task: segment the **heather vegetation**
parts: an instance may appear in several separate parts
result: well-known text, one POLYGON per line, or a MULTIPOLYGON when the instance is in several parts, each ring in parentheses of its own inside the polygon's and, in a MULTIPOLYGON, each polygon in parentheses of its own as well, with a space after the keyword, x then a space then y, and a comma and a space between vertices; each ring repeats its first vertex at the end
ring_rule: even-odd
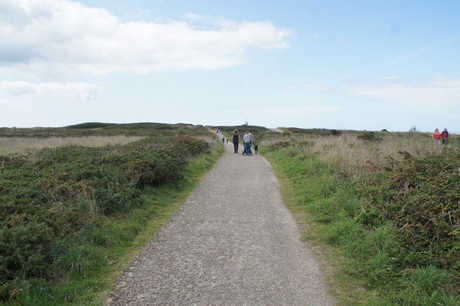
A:
MULTIPOLYGON (((62 128, 12 129, 0 128, 0 303, 24 305, 99 305, 122 269, 180 205, 199 179, 213 164, 222 151, 207 129, 199 126, 158 124, 124 124, 88 123, 62 128)), ((234 129, 244 132, 249 129, 255 136, 262 154, 269 159, 282 182, 284 199, 304 226, 304 237, 320 248, 329 265, 334 263, 329 280, 341 305, 460 305, 460 140, 453 135, 448 146, 436 151, 429 135, 412 130, 407 133, 341 131, 336 130, 285 128, 283 133, 275 133, 263 127, 247 126, 213 127, 229 138, 234 129)))
POLYGON ((266 139, 263 143, 262 152, 272 163, 283 183, 285 202, 305 220, 305 237, 322 246, 324 255, 337 266, 330 280, 342 305, 460 305, 460 147, 455 135, 451 137, 450 145, 441 149, 435 150, 430 135, 412 131, 408 133, 369 132, 315 133, 311 130, 286 129, 283 135, 266 139))
POLYGON ((0 161, 0 303, 27 305, 98 304, 102 301, 104 292, 113 285, 114 273, 119 272, 127 258, 165 221, 196 183, 198 178, 211 167, 222 148, 218 146, 210 147, 211 136, 207 128, 181 125, 148 124, 118 125, 93 123, 58 129, 0 129, 0 136, 4 139, 15 140, 9 144, 21 142, 21 149, 11 153, 1 153, 0 161), (27 148, 27 143, 35 144, 38 137, 42 146, 27 148), (92 137, 91 145, 87 145, 88 137, 92 137), (71 144, 64 140, 71 136, 71 144))

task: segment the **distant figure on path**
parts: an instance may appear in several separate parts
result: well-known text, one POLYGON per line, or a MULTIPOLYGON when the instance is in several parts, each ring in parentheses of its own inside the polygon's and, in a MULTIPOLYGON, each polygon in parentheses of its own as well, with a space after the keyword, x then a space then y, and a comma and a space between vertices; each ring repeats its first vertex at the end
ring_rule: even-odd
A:
POLYGON ((440 133, 438 128, 436 128, 432 136, 432 137, 434 144, 435 149, 438 149, 441 143, 441 133, 440 133))
POLYGON ((443 132, 441 134, 442 143, 443 145, 447 145, 448 144, 449 132, 448 133, 447 128, 444 128, 443 132))
POLYGON ((239 147, 239 140, 240 136, 238 131, 239 130, 235 129, 232 135, 232 141, 234 145, 234 152, 235 154, 238 153, 239 147))

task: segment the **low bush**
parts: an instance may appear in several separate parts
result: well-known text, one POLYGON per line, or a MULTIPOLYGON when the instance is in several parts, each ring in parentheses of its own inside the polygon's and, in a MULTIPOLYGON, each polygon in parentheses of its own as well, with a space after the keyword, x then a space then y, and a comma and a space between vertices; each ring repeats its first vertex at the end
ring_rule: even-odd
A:
POLYGON ((371 142, 378 142, 382 141, 382 138, 378 136, 378 134, 374 132, 365 132, 357 136, 357 139, 366 141, 371 142))
POLYGON ((105 218, 124 214, 144 205, 144 198, 149 189, 153 189, 166 184, 175 184, 180 180, 190 158, 202 154, 209 153, 209 144, 201 140, 190 137, 173 135, 165 137, 148 138, 124 145, 115 145, 93 148, 78 146, 67 146, 50 149, 43 149, 27 155, 10 155, 1 157, 2 164, 0 174, 0 301, 13 301, 21 295, 16 286, 20 279, 23 288, 35 283, 49 283, 58 282, 72 273, 85 271, 85 262, 102 260, 94 246, 102 246, 111 244, 110 240, 96 234, 105 218))
POLYGON ((375 194, 379 194, 369 204, 371 208, 380 210, 384 218, 393 222, 398 228, 404 239, 404 244, 407 250, 406 254, 402 259, 406 265, 416 266, 433 264, 458 271, 460 278, 460 156, 457 151, 447 150, 441 153, 435 153, 420 157, 415 157, 405 151, 400 153, 405 157, 401 160, 390 159, 389 165, 385 168, 385 172, 377 182, 379 186, 371 191, 375 194))

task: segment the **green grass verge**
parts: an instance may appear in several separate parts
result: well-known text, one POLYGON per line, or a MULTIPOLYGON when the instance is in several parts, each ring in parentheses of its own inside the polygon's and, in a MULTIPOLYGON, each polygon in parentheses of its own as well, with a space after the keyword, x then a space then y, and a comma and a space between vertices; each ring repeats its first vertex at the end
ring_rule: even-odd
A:
MULTIPOLYGON (((328 230, 326 226, 320 222, 323 219, 330 219, 333 215, 329 213, 320 214, 315 216, 306 206, 305 203, 315 203, 311 209, 315 210, 319 210, 317 195, 317 190, 321 190, 325 177, 321 179, 311 177, 305 174, 306 164, 314 165, 315 159, 300 161, 290 158, 279 152, 262 152, 262 154, 271 164, 275 173, 281 184, 281 193, 286 206, 293 214, 301 230, 302 235, 302 239, 307 240, 318 255, 321 264, 329 285, 329 290, 336 300, 339 305, 375 305, 377 293, 365 289, 365 280, 351 276, 343 269, 351 264, 345 255, 344 251, 330 244, 326 243, 328 230)), ((321 209, 327 210, 327 206, 321 209)))

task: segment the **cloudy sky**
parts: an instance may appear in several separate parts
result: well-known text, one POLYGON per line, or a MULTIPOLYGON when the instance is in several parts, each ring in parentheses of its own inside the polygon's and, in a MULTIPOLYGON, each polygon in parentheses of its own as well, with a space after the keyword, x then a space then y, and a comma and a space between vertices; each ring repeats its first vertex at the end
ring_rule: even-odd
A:
POLYGON ((213 125, 237 125, 245 123, 273 127, 331 128, 338 129, 407 131, 413 126, 422 131, 431 131, 437 127, 460 133, 460 0, 352 0, 127 0, 0 0, 0 127, 63 126, 86 122, 132 123, 139 122, 186 123, 213 125))

